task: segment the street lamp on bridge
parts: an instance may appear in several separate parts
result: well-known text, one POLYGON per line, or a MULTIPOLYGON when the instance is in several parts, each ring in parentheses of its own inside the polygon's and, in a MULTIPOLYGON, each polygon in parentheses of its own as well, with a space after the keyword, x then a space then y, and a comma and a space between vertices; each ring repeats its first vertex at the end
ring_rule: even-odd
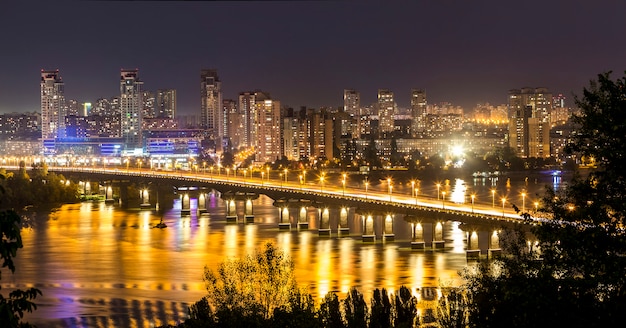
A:
POLYGON ((476 198, 475 194, 473 194, 469 197, 471 197, 472 211, 473 214, 474 212, 474 208, 475 196, 476 198))
POLYGON ((445 209, 445 201, 446 191, 442 191, 442 209, 445 209))
POLYGON ((439 196, 441 184, 439 183, 436 184, 437 190, 437 198, 439 201, 440 197, 441 196, 439 196))

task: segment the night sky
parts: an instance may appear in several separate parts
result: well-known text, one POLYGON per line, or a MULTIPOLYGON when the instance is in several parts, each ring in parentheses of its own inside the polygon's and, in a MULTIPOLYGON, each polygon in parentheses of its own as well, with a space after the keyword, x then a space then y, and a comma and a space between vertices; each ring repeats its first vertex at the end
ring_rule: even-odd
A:
POLYGON ((430 103, 446 101, 471 109, 477 102, 505 103, 508 89, 541 86, 566 95, 571 106, 572 94, 579 94, 598 73, 613 70, 613 77, 621 77, 626 68, 626 1, 612 1, 299 1, 259 2, 145 1, 4 1, 0 5, 0 112, 39 111, 40 69, 59 69, 64 80, 66 98, 84 102, 119 95, 119 72, 121 68, 138 68, 145 89, 177 88, 179 114, 199 114, 199 76, 201 68, 216 68, 222 82, 224 99, 234 98, 242 91, 260 89, 269 92, 284 105, 299 107, 341 106, 344 87, 360 90, 363 106, 374 102, 378 88, 392 89, 399 106, 408 106, 411 88, 425 88, 430 103))

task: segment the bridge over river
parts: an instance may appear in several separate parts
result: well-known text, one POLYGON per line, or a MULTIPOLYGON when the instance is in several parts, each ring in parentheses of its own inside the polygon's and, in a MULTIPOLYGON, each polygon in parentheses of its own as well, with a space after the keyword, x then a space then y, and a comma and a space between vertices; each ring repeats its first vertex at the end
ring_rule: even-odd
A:
MULTIPOLYGON (((393 217, 398 214, 411 224, 412 248, 444 247, 440 224, 447 221, 457 221, 464 224, 467 235, 467 256, 477 256, 481 254, 477 231, 481 231, 482 239, 487 239, 488 250, 499 250, 498 231, 495 227, 521 225, 525 229, 542 219, 524 220, 503 197, 502 202, 475 202, 473 197, 470 202, 458 203, 446 198, 445 192, 437 197, 396 192, 389 188, 388 193, 366 187, 358 188, 346 186, 345 182, 338 186, 321 180, 317 182, 291 181, 287 179, 268 179, 262 176, 252 177, 183 171, 170 172, 141 169, 70 167, 50 167, 49 171, 59 173, 70 179, 78 181, 97 181, 104 186, 107 201, 113 201, 113 187, 133 184, 141 187, 142 207, 158 206, 158 197, 150 196, 154 185, 174 187, 181 198, 181 211, 184 215, 190 211, 190 199, 197 198, 198 212, 204 211, 209 192, 217 192, 226 204, 226 220, 233 222, 240 220, 251 223, 255 221, 252 201, 262 194, 272 198, 280 216, 279 229, 308 228, 307 209, 313 207, 318 209, 317 227, 320 235, 349 233, 347 221, 349 217, 359 217, 362 222, 362 241, 389 240, 394 240, 393 217), (243 219, 237 216, 243 211, 243 219)), ((125 198, 123 191, 118 197, 125 198)))

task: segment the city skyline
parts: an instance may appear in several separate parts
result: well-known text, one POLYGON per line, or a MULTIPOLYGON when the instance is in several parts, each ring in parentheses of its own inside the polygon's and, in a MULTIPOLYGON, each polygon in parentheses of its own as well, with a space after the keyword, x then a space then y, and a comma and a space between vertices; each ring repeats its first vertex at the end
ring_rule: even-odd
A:
POLYGON ((0 15, 1 30, 20 32, 5 35, 6 46, 0 66, 0 113, 36 111, 40 108, 36 79, 40 70, 60 70, 65 86, 65 98, 89 102, 118 95, 120 69, 139 68, 145 90, 177 89, 178 113, 185 115, 200 115, 201 102, 196 78, 202 69, 214 67, 219 73, 224 99, 236 99, 240 92, 259 89, 269 92, 285 106, 342 107, 344 88, 360 91, 362 107, 375 103, 378 89, 389 89, 400 107, 409 108, 412 88, 426 90, 429 103, 448 102, 469 109, 479 102, 506 104, 508 90, 521 87, 546 87, 554 94, 563 94, 572 106, 572 93, 580 95, 584 86, 599 73, 611 70, 618 74, 625 70, 626 37, 622 35, 626 25, 620 16, 626 5, 619 3, 526 2, 513 8, 493 1, 450 5, 433 3, 331 2, 211 3, 195 2, 113 2, 99 1, 28 5, 11 1, 0 15), (128 21, 133 30, 117 21, 128 21))

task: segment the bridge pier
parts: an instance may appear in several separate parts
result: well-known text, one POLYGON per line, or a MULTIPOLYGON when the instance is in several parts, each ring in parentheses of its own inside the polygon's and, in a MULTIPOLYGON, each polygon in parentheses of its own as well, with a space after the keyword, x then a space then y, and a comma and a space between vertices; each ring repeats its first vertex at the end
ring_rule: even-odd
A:
POLYGON ((235 199, 231 198, 225 200, 226 210, 226 222, 228 223, 232 223, 237 222, 237 217, 236 204, 235 199))
POLYGON ((445 247, 445 243, 443 231, 443 224, 441 221, 437 221, 437 222, 433 224, 433 235, 432 248, 435 249, 442 249, 445 247))
POLYGON ((151 207, 149 195, 149 191, 147 188, 143 188, 145 189, 140 190, 140 201, 141 199, 140 207, 143 208, 147 208, 151 207))
POLYGON ((300 207, 298 216, 297 225, 298 229, 302 229, 304 230, 308 229, 309 225, 308 219, 307 216, 307 207, 303 205, 303 206, 300 207))
POLYGON ((411 248, 414 249, 425 249, 424 232, 423 227, 421 222, 412 222, 411 225, 411 248))
POLYGON ((475 231, 467 232, 467 246, 466 255, 468 259, 475 259, 473 260, 480 258, 481 251, 479 245, 479 235, 480 233, 474 230, 475 231))
POLYGON ((341 235, 349 235, 348 217, 349 209, 350 208, 345 207, 341 207, 340 210, 339 215, 338 230, 338 234, 341 235))
POLYGON ((184 192, 180 197, 181 203, 181 215, 188 215, 191 213, 190 202, 190 196, 188 192, 184 192))
POLYGON ((395 235, 393 231, 393 216, 392 214, 388 214, 384 217, 383 222, 383 232, 382 230, 383 236, 383 240, 386 241, 392 241, 395 239, 395 235))
POLYGON ((282 230, 287 230, 291 229, 291 224, 289 218, 289 207, 286 205, 282 206, 284 207, 279 207, 279 229, 282 230))
POLYGON ((113 187, 110 185, 106 185, 104 189, 105 193, 105 203, 109 204, 114 202, 113 193, 113 187))
POLYGON ((374 242, 376 239, 376 237, 374 229, 374 220, 372 215, 368 214, 369 215, 362 215, 363 232, 362 233, 362 241, 367 242, 374 242))
POLYGON ((208 212, 207 207, 207 203, 209 199, 209 197, 208 193, 204 192, 200 192, 198 196, 198 205, 197 209, 198 215, 200 215, 208 212))
POLYGON ((245 223, 253 223, 254 221, 253 206, 252 199, 249 198, 245 200, 244 207, 244 217, 245 223))
POLYGON ((501 252, 501 250, 499 240, 499 230, 494 230, 489 238, 489 240, 488 257, 491 258, 495 257, 500 256, 501 252))
POLYGON ((331 234, 330 221, 329 209, 327 208, 319 208, 318 211, 318 215, 319 225, 318 234, 321 236, 330 236, 331 234))

